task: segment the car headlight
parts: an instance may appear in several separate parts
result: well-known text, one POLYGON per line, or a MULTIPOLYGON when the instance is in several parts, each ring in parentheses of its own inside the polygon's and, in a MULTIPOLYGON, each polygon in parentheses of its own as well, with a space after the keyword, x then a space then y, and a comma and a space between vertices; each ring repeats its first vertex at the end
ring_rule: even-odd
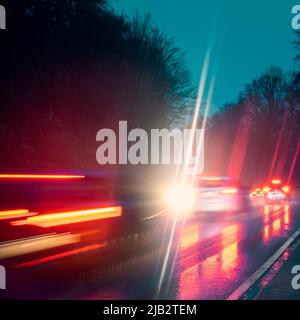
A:
POLYGON ((180 211, 186 211, 190 210, 193 206, 195 200, 196 192, 194 188, 190 186, 182 185, 179 185, 171 187, 166 191, 165 196, 165 202, 168 207, 173 210, 180 211))

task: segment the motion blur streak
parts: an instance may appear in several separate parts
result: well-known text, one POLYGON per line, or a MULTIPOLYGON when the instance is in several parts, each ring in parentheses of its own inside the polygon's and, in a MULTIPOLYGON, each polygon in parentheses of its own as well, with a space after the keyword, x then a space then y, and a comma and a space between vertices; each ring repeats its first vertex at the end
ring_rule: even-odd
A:
POLYGON ((5 259, 18 256, 40 251, 61 246, 68 245, 66 244, 76 243, 80 241, 80 235, 73 235, 69 233, 65 233, 63 234, 52 234, 38 237, 21 239, 14 241, 4 243, 0 245, 0 259, 5 259))
POLYGON ((284 116, 284 117, 282 120, 281 126, 277 139, 276 145, 272 159, 272 160, 268 175, 268 180, 270 180, 274 173, 275 164, 278 163, 278 158, 279 150, 283 136, 285 127, 286 120, 286 116, 284 116))
POLYGON ((48 175, 30 174, 0 174, 0 179, 6 180, 31 179, 51 179, 55 180, 74 179, 81 179, 85 178, 85 176, 71 175, 48 175))
POLYGON ((68 224, 83 222, 105 219, 119 217, 122 215, 122 208, 119 206, 115 207, 109 207, 94 209, 74 211, 57 213, 46 214, 28 218, 25 220, 23 220, 10 223, 15 226, 22 225, 33 225, 45 228, 50 227, 63 225, 68 224))
POLYGON ((228 176, 234 176, 239 177, 243 169, 243 165, 245 162, 250 133, 253 120, 250 109, 246 113, 241 116, 238 126, 237 130, 238 134, 236 135, 232 149, 230 158, 228 166, 228 176), (249 123, 246 125, 244 124, 247 122, 249 123), (246 122, 245 119, 249 119, 246 122))
POLYGON ((0 211, 0 220, 5 220, 17 218, 32 216, 38 214, 36 213, 30 213, 29 210, 25 209, 17 209, 19 210, 14 210, 0 211))
POLYGON ((300 138, 299 138, 295 152, 293 158, 292 163, 289 174, 288 178, 287 183, 290 184, 294 170, 298 157, 300 149, 300 138))
POLYGON ((19 264, 14 267, 18 268, 25 267, 29 267, 49 262, 53 261, 67 257, 97 249, 102 248, 107 246, 107 245, 106 241, 105 243, 86 246, 81 248, 72 250, 49 256, 39 259, 34 260, 20 264, 19 264))

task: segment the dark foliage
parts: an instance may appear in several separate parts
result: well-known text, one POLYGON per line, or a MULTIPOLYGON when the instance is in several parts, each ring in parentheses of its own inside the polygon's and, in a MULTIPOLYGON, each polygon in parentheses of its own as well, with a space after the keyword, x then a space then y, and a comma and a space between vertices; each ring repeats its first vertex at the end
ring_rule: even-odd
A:
POLYGON ((172 41, 153 24, 148 16, 130 18, 115 14, 108 1, 104 0, 10 0, 7 6, 7 30, 1 33, 0 68, 1 72, 0 87, 1 106, 0 119, 1 168, 87 168, 96 166, 95 156, 97 145, 95 139, 97 130, 104 128, 114 128, 119 120, 128 120, 130 126, 147 128, 167 126, 175 111, 180 112, 185 100, 191 92, 188 72, 185 66, 183 54, 174 45, 172 41))

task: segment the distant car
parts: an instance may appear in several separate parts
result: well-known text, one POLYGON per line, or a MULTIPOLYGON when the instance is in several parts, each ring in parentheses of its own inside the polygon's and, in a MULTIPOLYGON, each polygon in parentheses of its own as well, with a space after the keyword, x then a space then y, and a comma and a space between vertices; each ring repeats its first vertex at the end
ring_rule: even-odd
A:
POLYGON ((291 188, 290 186, 279 179, 272 179, 270 183, 261 188, 255 188, 250 194, 250 198, 259 197, 263 197, 264 201, 268 203, 279 202, 284 202, 289 200, 290 198, 291 192, 291 188))
POLYGON ((196 194, 195 205, 194 207, 196 212, 221 212, 219 211, 235 212, 239 211, 246 210, 249 204, 248 201, 248 194, 249 192, 247 188, 240 186, 238 180, 234 178, 230 177, 197 177, 195 185, 197 193, 196 194))
POLYGON ((262 188, 258 187, 256 187, 250 194, 250 198, 263 198, 264 196, 264 192, 262 188))

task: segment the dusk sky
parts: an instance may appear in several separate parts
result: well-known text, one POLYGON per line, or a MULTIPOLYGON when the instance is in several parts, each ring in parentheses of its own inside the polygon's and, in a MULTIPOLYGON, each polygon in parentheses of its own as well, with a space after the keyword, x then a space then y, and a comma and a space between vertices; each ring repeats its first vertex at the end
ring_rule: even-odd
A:
POLYGON ((114 7, 118 10, 130 15, 136 12, 142 13, 146 12, 151 14, 155 23, 171 37, 175 39, 175 44, 186 52, 188 65, 194 82, 198 83, 205 54, 210 48, 211 56, 209 78, 215 77, 215 87, 213 95, 212 109, 216 110, 225 103, 234 101, 245 84, 249 82, 273 65, 279 66, 288 72, 295 68, 293 60, 295 53, 292 43, 296 38, 291 27, 291 10, 294 4, 300 4, 300 0, 254 0, 250 1, 230 0, 121 0, 114 1, 114 7))

